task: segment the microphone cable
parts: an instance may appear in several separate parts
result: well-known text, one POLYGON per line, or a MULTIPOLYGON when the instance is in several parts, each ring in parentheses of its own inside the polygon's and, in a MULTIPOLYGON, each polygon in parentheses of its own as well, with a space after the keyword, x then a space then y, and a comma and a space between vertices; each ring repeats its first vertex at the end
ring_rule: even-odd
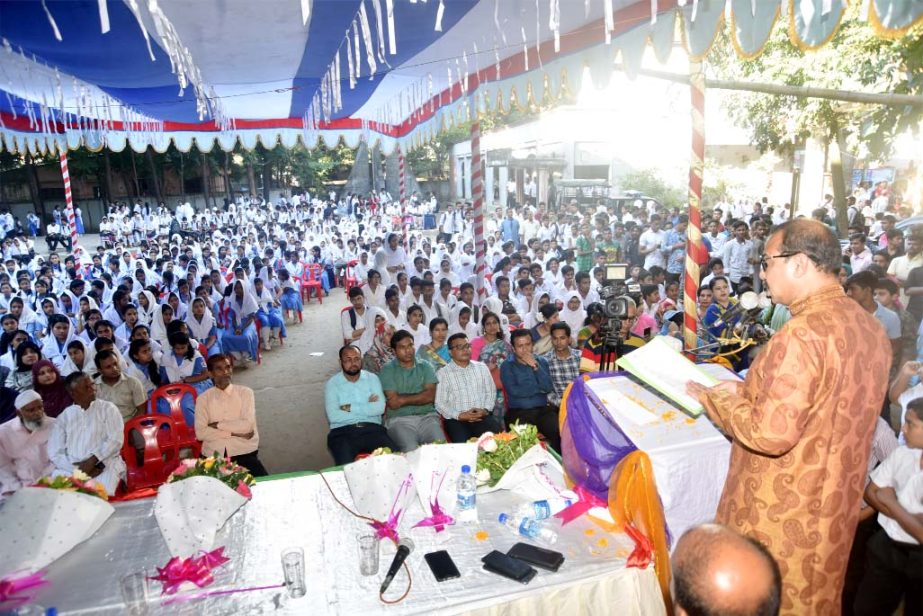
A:
MULTIPOLYGON (((407 598, 412 588, 412 576, 406 558, 402 564, 408 578, 407 587, 403 594, 396 599, 384 599, 384 592, 379 592, 379 600, 384 603, 390 605, 398 604, 407 598)), ((334 500, 339 506, 355 517, 367 521, 370 523, 377 521, 372 518, 360 514, 354 511, 344 504, 336 495, 322 472, 318 472, 327 489, 334 500)), ((398 544, 392 538, 392 542, 397 546, 398 544)))

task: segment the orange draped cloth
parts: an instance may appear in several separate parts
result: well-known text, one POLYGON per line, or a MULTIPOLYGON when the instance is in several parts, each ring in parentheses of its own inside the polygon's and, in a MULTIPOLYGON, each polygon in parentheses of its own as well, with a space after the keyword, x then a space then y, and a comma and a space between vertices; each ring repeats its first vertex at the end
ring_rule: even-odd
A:
POLYGON ((733 440, 729 469, 716 520, 765 544, 780 565, 783 581, 782 613, 790 614, 839 614, 845 571, 858 519, 874 426, 885 396, 891 357, 891 347, 881 324, 834 284, 789 307, 793 318, 774 335, 753 364, 745 381, 737 386, 737 395, 717 390, 709 391, 704 402, 711 418, 733 440))

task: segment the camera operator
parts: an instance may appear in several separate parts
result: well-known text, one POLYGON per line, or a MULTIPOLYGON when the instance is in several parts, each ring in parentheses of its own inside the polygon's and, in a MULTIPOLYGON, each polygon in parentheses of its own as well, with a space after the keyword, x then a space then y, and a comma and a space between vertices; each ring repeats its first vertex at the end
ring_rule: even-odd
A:
POLYGON ((581 350, 580 373, 598 372, 604 364, 609 369, 613 369, 615 360, 644 345, 645 340, 629 332, 639 318, 637 305, 634 300, 629 297, 624 298, 627 308, 627 317, 620 319, 620 326, 617 343, 612 343, 613 333, 607 327, 607 320, 604 307, 598 303, 591 304, 588 308, 587 327, 593 329, 592 333, 583 344, 581 350))

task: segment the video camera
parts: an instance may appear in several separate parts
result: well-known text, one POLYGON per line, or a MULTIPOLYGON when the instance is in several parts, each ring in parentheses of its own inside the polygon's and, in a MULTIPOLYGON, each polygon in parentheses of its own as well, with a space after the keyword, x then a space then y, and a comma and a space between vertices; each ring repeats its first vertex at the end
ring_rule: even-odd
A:
POLYGON ((604 285, 599 292, 605 315, 610 321, 628 318, 629 308, 628 298, 632 299, 638 307, 640 300, 641 291, 639 283, 627 284, 629 265, 624 263, 604 264, 605 274, 604 285))
POLYGON ((621 340, 622 321, 629 318, 629 299, 633 301, 636 307, 640 305, 641 288, 639 283, 627 284, 629 265, 624 263, 613 263, 603 265, 605 271, 604 286, 600 289, 599 293, 605 319, 600 328, 604 343, 604 349, 603 358, 600 364, 600 370, 605 371, 608 367, 608 359, 623 341, 621 340))

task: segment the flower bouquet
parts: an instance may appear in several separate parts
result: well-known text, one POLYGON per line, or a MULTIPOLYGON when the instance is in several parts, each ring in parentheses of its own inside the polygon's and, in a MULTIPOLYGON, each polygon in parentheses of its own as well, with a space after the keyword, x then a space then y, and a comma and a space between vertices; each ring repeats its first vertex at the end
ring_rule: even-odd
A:
POLYGON ((511 490, 534 500, 557 497, 576 498, 574 494, 559 488, 563 483, 563 471, 560 464, 539 442, 537 429, 534 425, 513 423, 508 431, 496 434, 488 432, 478 438, 477 475, 479 491, 490 492, 502 489, 511 490))
POLYGON ((246 469, 226 458, 221 458, 217 453, 211 457, 196 459, 187 459, 168 477, 167 482, 158 489, 154 510, 161 532, 172 555, 182 557, 189 557, 201 551, 208 551, 212 549, 216 535, 230 517, 252 496, 250 486, 256 482, 246 469))
POLYGON ((371 518, 376 521, 372 525, 380 539, 388 538, 397 541, 397 529, 404 513, 416 495, 409 463, 404 456, 376 450, 373 454, 345 466, 343 471, 355 509, 361 515, 371 518))
POLYGON ((33 486, 23 487, 6 499, 0 513, 0 579, 15 574, 34 573, 46 567, 97 532, 115 510, 107 501, 105 489, 80 471, 75 471, 73 476, 43 477, 33 486))
POLYGON ((39 479, 31 486, 36 487, 47 488, 89 495, 108 501, 108 495, 104 486, 92 479, 80 470, 75 469, 72 476, 65 476, 63 475, 51 477, 46 476, 39 479))

